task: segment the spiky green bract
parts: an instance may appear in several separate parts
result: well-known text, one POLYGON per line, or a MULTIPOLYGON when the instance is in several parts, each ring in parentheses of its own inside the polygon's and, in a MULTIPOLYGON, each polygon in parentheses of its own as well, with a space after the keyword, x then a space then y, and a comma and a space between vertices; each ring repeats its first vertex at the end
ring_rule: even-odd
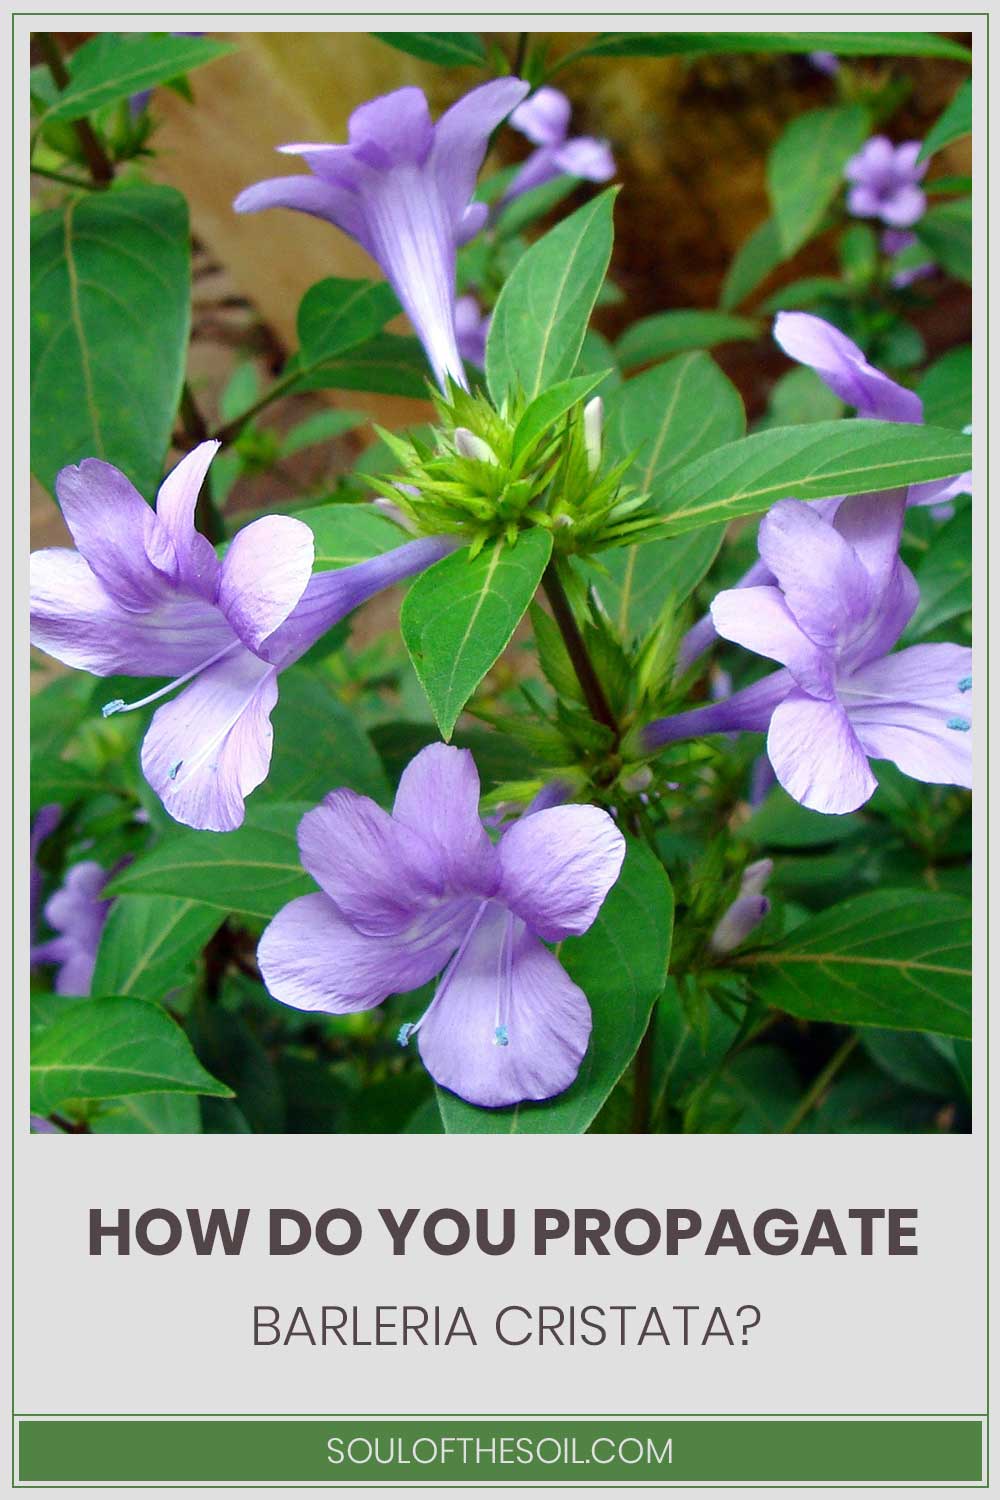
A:
POLYGON ((603 377, 599 374, 567 380, 529 403, 521 391, 510 394, 498 411, 482 392, 467 392, 451 384, 447 395, 435 397, 439 424, 430 438, 379 431, 399 466, 389 476, 363 476, 378 494, 394 503, 422 535, 458 534, 471 544, 473 556, 489 541, 501 536, 512 543, 520 530, 538 526, 551 531, 557 552, 583 555, 635 541, 639 533, 660 524, 646 509, 646 497, 623 481, 630 459, 609 468, 592 470, 588 455, 583 413, 586 398, 603 377))

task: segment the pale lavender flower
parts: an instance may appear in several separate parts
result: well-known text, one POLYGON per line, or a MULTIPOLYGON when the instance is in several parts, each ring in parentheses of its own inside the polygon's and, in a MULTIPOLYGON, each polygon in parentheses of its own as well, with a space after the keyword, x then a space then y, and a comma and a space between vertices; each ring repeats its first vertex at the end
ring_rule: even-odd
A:
POLYGON ((31 953, 32 963, 57 965, 54 989, 57 994, 85 997, 89 995, 100 938, 111 904, 110 900, 102 900, 100 894, 111 875, 95 861, 83 861, 70 868, 61 887, 50 897, 44 908, 45 921, 58 935, 34 946, 31 953))
MULTIPOLYGON (((834 325, 815 315, 798 311, 790 311, 777 314, 773 328, 775 340, 789 357, 813 369, 828 388, 863 418, 917 424, 923 421, 922 399, 870 364, 859 347, 834 325)), ((907 505, 940 507, 949 503, 955 496, 971 492, 971 471, 961 475, 911 486, 907 492, 907 505)), ((679 675, 689 669, 717 638, 710 614, 704 616, 685 634, 678 652, 677 668, 679 675)), ((736 588, 773 583, 773 577, 764 560, 759 558, 736 584, 736 588)), ((843 497, 831 497, 810 503, 821 515, 832 520, 843 497)))
MULTIPOLYGON (((929 259, 895 270, 890 277, 890 285, 897 289, 904 289, 919 280, 933 274, 937 268, 934 262, 929 259)), ((895 256, 906 250, 912 249, 918 243, 916 235, 907 230, 886 229, 881 236, 881 249, 886 256, 895 256)))
POLYGON ((778 501, 761 523, 758 548, 775 583, 720 592, 711 606, 714 625, 720 636, 782 663, 782 669, 719 703, 655 722, 643 732, 649 749, 691 736, 739 730, 767 732, 767 752, 778 781, 800 804, 827 813, 847 813, 867 802, 877 784, 867 758, 892 760, 905 775, 929 782, 971 786, 971 650, 952 644, 923 643, 889 655, 919 601, 915 580, 897 555, 906 495, 899 491, 844 499, 832 520, 797 500, 778 501))
POLYGON ((537 147, 524 162, 505 192, 502 202, 508 202, 529 190, 561 175, 572 175, 596 182, 605 182, 615 175, 615 163, 608 142, 590 137, 569 137, 571 105, 567 97, 553 87, 543 86, 513 112, 509 122, 537 147))
POLYGON ((748 865, 743 871, 738 895, 724 913, 713 931, 709 941, 710 951, 721 956, 731 952, 741 945, 753 930, 770 913, 771 901, 762 893, 773 871, 773 861, 765 857, 748 865))
POLYGON ((840 61, 833 52, 821 50, 808 52, 807 59, 810 65, 817 71, 829 77, 836 76, 840 69, 840 61))
POLYGON ((845 165, 844 175, 850 186, 847 198, 848 211, 856 217, 878 218, 891 227, 908 228, 918 221, 926 211, 926 196, 918 185, 926 173, 929 162, 917 162, 923 145, 918 141, 910 141, 895 147, 885 136, 871 137, 845 165))
POLYGON ((453 539, 416 540, 361 564, 312 577, 313 537, 307 525, 290 517, 266 516, 243 529, 231 542, 222 562, 193 524, 197 495, 219 444, 206 441, 180 462, 161 486, 154 512, 120 471, 96 458, 62 470, 56 480, 57 496, 78 550, 51 547, 31 556, 31 642, 64 663, 98 675, 172 676, 172 683, 132 704, 117 700, 105 706, 105 714, 143 707, 188 684, 179 696, 157 709, 140 752, 143 772, 173 818, 194 827, 225 832, 242 824, 245 797, 267 777, 271 753, 270 715, 278 699, 277 676, 351 610, 384 587, 422 570, 454 547, 453 539))
POLYGON ((455 326, 458 349, 462 359, 482 369, 485 364, 486 345, 492 314, 483 312, 475 296, 468 294, 457 299, 455 306, 455 326))
POLYGON ((423 1062, 437 1083, 477 1106, 500 1107, 558 1095, 574 1081, 588 1043, 592 1020, 587 999, 545 945, 588 931, 620 871, 626 844, 608 814, 592 806, 567 805, 526 812, 492 844, 478 814, 479 780, 470 752, 436 743, 419 752, 402 775, 391 816, 372 801, 346 789, 335 790, 298 825, 301 862, 322 888, 283 907, 264 932, 257 952, 264 983, 277 1000, 303 1010, 342 1013, 374 1008, 394 993, 412 991, 441 974, 434 999, 419 1020, 403 1027, 399 1039, 405 1045, 416 1035, 423 1062))
POLYGON ((54 1133, 59 1134, 64 1133, 61 1128, 46 1118, 32 1114, 30 1117, 30 1131, 32 1134, 37 1133, 54 1133))
POLYGON ((353 112, 348 122, 349 144, 336 145, 304 143, 282 146, 281 151, 302 156, 312 175, 269 179, 244 190, 233 203, 238 213, 283 206, 326 219, 356 240, 379 263, 420 339, 442 390, 449 378, 462 386, 467 384, 457 343, 454 316, 456 249, 480 232, 488 215, 487 205, 471 201, 475 184, 493 130, 526 95, 530 86, 517 78, 503 78, 475 87, 432 125, 425 93, 417 87, 405 87, 365 103, 353 112))
POLYGON ((60 821, 62 810, 59 804, 47 804, 40 808, 31 823, 29 850, 29 931, 31 940, 33 941, 41 900, 43 881, 43 873, 37 858, 40 847, 54 830, 60 821))

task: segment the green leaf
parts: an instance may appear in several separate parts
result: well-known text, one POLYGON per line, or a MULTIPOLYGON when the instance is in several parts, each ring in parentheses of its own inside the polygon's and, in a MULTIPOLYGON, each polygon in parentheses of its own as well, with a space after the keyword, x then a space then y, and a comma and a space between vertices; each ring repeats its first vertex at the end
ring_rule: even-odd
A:
POLYGON ((315 888, 300 864, 295 831, 307 804, 266 804, 250 810, 243 825, 229 834, 188 830, 166 838, 155 848, 118 874, 106 889, 110 895, 162 895, 183 897, 227 913, 269 919, 287 902, 315 888))
POLYGON ((869 130, 869 113, 860 105, 850 104, 806 112, 793 120, 771 150, 767 165, 768 189, 784 257, 792 256, 817 229, 832 199, 842 185, 844 164, 861 146, 869 130))
POLYGON ((956 140, 972 133, 972 84, 971 79, 962 83, 949 104, 928 133, 917 161, 925 160, 956 140))
POLYGON ((364 344, 314 364, 301 365, 301 355, 295 355, 289 364, 285 373, 297 375, 290 391, 298 392, 325 389, 356 390, 422 399, 428 396, 428 373, 425 354, 419 340, 409 336, 380 333, 364 344))
POLYGON ((172 80, 233 51, 231 44, 199 37, 171 36, 163 32, 114 36, 102 35, 83 45, 70 60, 70 83, 45 115, 46 122, 77 120, 103 106, 172 80))
POLYGON ((925 422, 942 427, 964 428, 972 422, 972 345, 963 345, 950 350, 933 363, 924 373, 915 388, 923 401, 925 422))
MULTIPOLYGON (((636 455, 626 477, 659 508, 669 496, 670 477, 677 468, 741 435, 745 420, 742 403, 735 388, 708 354, 699 352, 680 357, 630 380, 607 397, 604 443, 612 463, 636 455)), ((722 541, 722 527, 700 530, 680 539, 667 539, 605 551, 600 557, 610 576, 599 578, 596 585, 603 602, 623 633, 639 634, 654 623, 669 594, 679 606, 709 569, 722 541)))
POLYGON ((303 369, 314 367, 375 337, 399 310, 398 300, 388 283, 330 277, 315 284, 302 296, 297 315, 297 328, 303 369))
POLYGON ((972 198, 968 197, 933 205, 914 228, 917 238, 938 265, 958 279, 971 285, 972 277, 972 198))
POLYGON ((410 587, 403 604, 400 621, 403 638, 444 738, 448 739, 466 702, 509 642, 539 584, 552 550, 551 534, 539 527, 520 533, 514 548, 498 541, 471 560, 467 549, 451 554, 419 576, 410 587))
POLYGON ((501 242, 520 233, 538 219, 548 213, 580 186, 582 179, 576 176, 564 173, 518 195, 500 209, 495 228, 496 238, 501 242))
POLYGON ((728 312, 734 309, 747 298, 784 259, 777 222, 770 217, 755 229, 737 251, 726 274, 720 295, 720 307, 728 312))
POLYGON ((98 1134, 192 1134, 201 1132, 201 1111, 198 1096, 189 1094, 170 1093, 166 1094, 137 1094, 110 1101, 90 1122, 91 1132, 98 1134))
POLYGON ((314 571, 326 571, 353 565, 389 551, 398 546, 406 539, 398 526, 367 504, 333 504, 313 507, 291 513, 313 530, 315 548, 314 571))
POLYGON ((187 204, 172 187, 142 185, 68 198, 59 209, 36 216, 31 225, 31 339, 32 469, 50 491, 58 469, 89 456, 102 458, 122 469, 145 496, 151 496, 159 481, 182 384, 189 326, 190 261, 187 204))
POLYGON ((971 907, 962 897, 911 890, 881 890, 850 899, 795 927, 779 947, 752 953, 732 961, 749 974, 754 993, 771 1006, 802 1018, 856 1025, 930 1031, 961 1038, 971 1037, 971 907))
POLYGON ((772 427, 800 425, 811 422, 834 420, 845 412, 844 403, 830 390, 813 370, 807 367, 797 367, 787 372, 777 380, 771 390, 767 414, 757 425, 757 431, 772 427))
POLYGON ((184 981, 187 971, 222 922, 218 912, 183 897, 168 899, 158 896, 131 896, 114 901, 102 932, 91 988, 95 995, 127 994, 136 998, 157 1000, 184 981))
POLYGON ((803 807, 779 786, 775 786, 741 829, 741 836, 755 848, 786 849, 814 848, 843 842, 856 837, 866 829, 865 818, 850 814, 831 816, 803 807))
POLYGON ((317 673, 299 665, 282 673, 280 699, 272 715, 275 748, 268 777, 257 795, 273 802, 319 802, 329 791, 343 786, 381 802, 389 800, 389 789, 379 757, 354 712, 346 707, 317 673))
POLYGON ((728 444, 689 463, 673 476, 659 507, 670 535, 762 511, 783 496, 806 500, 900 487, 953 475, 971 467, 971 439, 939 428, 854 419, 769 429, 728 444))
POLYGON ((970 613, 972 608, 972 563, 973 543, 971 506, 965 505, 956 515, 936 532, 931 545, 915 574, 920 593, 919 605, 905 632, 906 641, 920 641, 947 621, 970 613))
POLYGON ((368 419, 365 413, 344 409, 331 409, 318 412, 298 423, 281 436, 281 456, 287 457, 310 447, 331 441, 347 432, 364 425, 368 419))
POLYGON ((761 333, 760 324, 754 320, 722 311, 684 309, 657 314, 634 323, 622 336, 615 348, 616 357, 624 369, 653 362, 681 352, 707 349, 723 343, 756 339, 761 333))
POLYGON ((881 57, 928 56, 971 62, 971 54, 968 48, 932 33, 912 31, 890 32, 716 32, 704 33, 675 31, 646 33, 603 33, 572 56, 657 56, 698 53, 808 53, 815 50, 830 51, 839 56, 877 56, 881 57))
POLYGON ((917 1032, 901 1032, 871 1028, 861 1034, 863 1048, 885 1073, 907 1087, 944 1098, 955 1096, 960 1081, 950 1039, 945 1040, 917 1032))
POLYGON ((544 1104, 523 1104, 510 1109, 482 1111, 439 1089, 438 1098, 446 1133, 529 1133, 576 1134, 586 1131, 633 1057, 646 1030, 651 1010, 666 981, 673 921, 673 894, 664 870, 646 847, 630 841, 623 869, 588 933, 565 942, 556 950, 563 966, 588 997, 593 1017, 591 1040, 576 1080, 565 1093, 544 1104))
POLYGON ((573 375, 592 310, 607 271, 613 242, 612 211, 617 189, 609 189, 574 213, 537 241, 518 262, 499 295, 487 339, 486 372, 489 389, 497 404, 519 384, 530 401, 546 388, 573 375))
POLYGON ((31 1062, 31 1106, 33 1113, 48 1114, 65 1100, 115 1098, 128 1094, 191 1093, 227 1097, 230 1091, 201 1067, 183 1030, 159 1006, 144 1000, 129 998, 102 998, 71 1005, 33 1042, 31 1062))
POLYGON ((780 311, 805 309, 834 299, 843 302, 849 295, 844 283, 831 276, 811 276, 796 280, 780 288, 760 304, 759 312, 769 316, 780 311))
POLYGON ((433 32, 427 33, 392 32, 371 34, 391 47, 427 61, 446 66, 469 65, 483 67, 486 62, 485 47, 479 35, 474 33, 433 32))
POLYGON ((577 376, 552 386, 534 399, 525 410, 518 422, 512 438, 512 462, 523 452, 528 449, 572 407, 591 393, 602 381, 609 371, 603 370, 597 373, 577 376))

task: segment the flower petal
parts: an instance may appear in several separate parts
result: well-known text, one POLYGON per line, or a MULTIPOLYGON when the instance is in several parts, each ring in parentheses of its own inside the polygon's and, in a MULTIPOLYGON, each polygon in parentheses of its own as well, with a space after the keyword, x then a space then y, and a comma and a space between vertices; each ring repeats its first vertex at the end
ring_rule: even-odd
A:
POLYGON ((972 495, 972 471, 967 471, 950 479, 932 481, 910 486, 907 492, 907 506, 934 506, 945 505, 961 495, 972 495))
POLYGON ((838 814, 854 811, 870 798, 878 783, 871 772, 864 751, 853 731, 846 712, 839 702, 823 702, 794 691, 775 709, 768 732, 767 753, 778 780, 787 792, 802 805, 820 812, 838 814))
POLYGON ((501 899, 541 938, 553 942, 588 931, 604 900, 619 875, 626 849, 624 838, 608 814, 595 806, 563 805, 523 816, 505 832, 498 847, 501 875, 501 899))
POLYGON ((145 610, 163 598, 176 578, 177 560, 171 539, 155 513, 122 472, 102 460, 87 458, 77 467, 64 467, 56 477, 55 488, 60 507, 78 549, 111 596, 126 609, 145 610))
POLYGON ((860 416, 901 422, 918 423, 924 418, 922 401, 916 394, 899 385, 868 362, 860 348, 837 328, 818 316, 802 312, 780 312, 775 319, 774 338, 789 357, 814 369, 827 386, 846 403, 855 407, 860 416))
POLYGON ((397 822, 371 799, 343 787, 329 793, 320 805, 303 816, 297 832, 302 864, 332 900, 345 919, 365 935, 376 936, 399 933, 412 923, 417 913, 440 901, 446 887, 437 852, 421 835, 397 822))
POLYGON ((417 1033, 421 1057, 435 1082, 476 1106, 494 1108, 547 1099, 564 1091, 576 1078, 592 1029, 589 1005, 583 991, 573 983, 554 955, 517 920, 499 906, 490 906, 453 969, 446 976, 417 1033))
POLYGON ((558 164, 556 148, 551 147, 539 147, 528 156, 510 182, 500 202, 506 203, 560 175, 564 170, 558 164))
POLYGON ((832 698, 833 692, 834 658, 805 634, 790 611, 780 590, 774 586, 760 585, 723 591, 711 603, 711 616, 718 634, 724 638, 787 666, 794 679, 815 697, 832 698))
POLYGON ((414 86, 406 86, 363 103, 352 112, 347 126, 352 153, 368 165, 380 169, 402 164, 421 164, 426 158, 433 142, 433 132, 427 100, 422 89, 414 86))
POLYGON ((262 977, 270 995, 283 1003, 303 1010, 343 1013, 372 1008, 393 993, 404 993, 420 987, 440 971, 455 946, 454 940, 436 947, 417 947, 406 937, 367 937, 355 931, 324 893, 315 893, 295 899, 279 911, 265 930, 256 953, 262 977))
POLYGON ((512 112, 509 123, 534 144, 540 146, 560 145, 567 139, 572 106, 567 96, 560 91, 549 86, 543 86, 512 112))
POLYGON ((893 227, 906 228, 916 223, 926 211, 927 201, 924 192, 913 184, 904 184, 883 200, 881 206, 881 215, 883 222, 893 227))
POLYGON ((761 522, 758 541, 760 556, 774 574, 791 614, 803 632, 823 650, 831 650, 844 638, 856 621, 864 619, 874 603, 871 582, 858 556, 837 527, 824 520, 812 507, 790 498, 774 504, 761 522))
POLYGON ((779 670, 740 690, 730 698, 697 709, 689 710, 651 722, 641 732, 641 742, 648 751, 682 739, 718 733, 749 732, 764 732, 768 729, 773 711, 795 686, 793 678, 787 670, 779 670))
POLYGON ((153 609, 141 614, 123 607, 103 586, 81 554, 66 548, 50 548, 31 553, 30 567, 31 643, 65 664, 103 676, 116 674, 177 677, 198 666, 234 640, 232 632, 218 609, 197 598, 169 595, 153 609))
POLYGON ((454 231, 472 196, 476 182, 493 130, 527 95, 530 85, 520 79, 509 77, 494 80, 474 88, 448 109, 436 123, 428 164, 435 176, 454 231))
POLYGON ((312 530, 302 522, 286 516, 266 516, 243 528, 228 547, 222 566, 218 604, 235 632, 250 649, 255 651, 287 618, 299 601, 311 576, 314 556, 314 540, 312 530))
POLYGON ((451 746, 432 743, 413 757, 401 776, 393 807, 393 820, 431 843, 438 855, 438 867, 445 882, 455 891, 470 891, 486 897, 496 891, 499 879, 499 858, 479 817, 480 780, 471 752, 451 746))
POLYGON ((357 198, 351 191, 314 176, 296 175, 263 180, 242 191, 233 202, 234 210, 239 213, 251 213, 273 208, 286 208, 304 212, 332 223, 367 247, 364 235, 364 223, 357 198))
POLYGON ((196 531, 194 521, 197 500, 211 463, 221 444, 211 439, 200 444, 180 461, 162 483, 157 497, 156 514, 172 540, 178 564, 178 581, 214 602, 219 576, 219 562, 212 543, 196 531))
POLYGON ((557 167, 563 172, 596 182, 609 181, 615 174, 616 166, 610 147, 606 141, 589 137, 574 137, 559 148, 556 158, 557 167))
POLYGON ((270 765, 272 738, 270 715, 278 699, 277 670, 238 644, 231 654, 205 670, 175 698, 157 709, 142 745, 141 762, 144 775, 173 819, 195 828, 226 832, 243 824, 245 797, 265 779, 270 765))
POLYGON ((971 684, 972 650, 947 643, 925 643, 872 662, 855 673, 841 686, 841 697, 858 740, 871 758, 892 760, 904 774, 924 782, 972 786, 971 684))
POLYGON ((890 140, 886 136, 876 135, 865 142, 861 149, 849 158, 844 168, 845 178, 849 181, 865 181, 883 176, 892 171, 895 157, 895 152, 890 140))

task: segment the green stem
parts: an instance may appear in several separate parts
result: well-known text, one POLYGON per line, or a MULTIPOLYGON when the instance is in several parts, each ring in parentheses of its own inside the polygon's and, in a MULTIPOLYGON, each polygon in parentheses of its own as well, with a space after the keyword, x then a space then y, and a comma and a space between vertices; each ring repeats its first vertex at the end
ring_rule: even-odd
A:
POLYGON ((646 1134, 651 1129, 653 1058, 655 1039, 654 1025, 656 1010, 655 1003, 647 1027, 639 1046, 635 1060, 634 1085, 631 1133, 646 1134))
POLYGON ((794 1133, 813 1109, 858 1044, 858 1035, 854 1032, 841 1046, 825 1066, 782 1127, 781 1133, 794 1133))
POLYGON ((522 31, 519 36, 512 68, 512 75, 520 78, 527 54, 530 33, 522 31))
POLYGON ((550 603, 555 621, 559 629, 592 717, 611 731, 616 745, 620 738, 620 728, 595 670, 558 572, 557 562, 553 557, 546 567, 542 580, 542 588, 550 603))
MULTIPOLYGON (((95 185, 108 186, 114 179, 115 167, 90 123, 85 117, 71 123, 78 140, 92 178, 95 185)), ((64 91, 70 82, 70 77, 57 41, 51 33, 41 32, 35 34, 37 43, 59 92, 64 91)))
POLYGON ((231 442, 238 437, 248 422, 258 413, 290 390, 306 371, 299 369, 281 377, 267 392, 243 412, 220 427, 211 435, 223 443, 231 442))
POLYGON ((54 170, 33 165, 30 169, 32 175, 38 176, 73 188, 88 191, 96 191, 103 188, 104 184, 98 184, 54 170))

